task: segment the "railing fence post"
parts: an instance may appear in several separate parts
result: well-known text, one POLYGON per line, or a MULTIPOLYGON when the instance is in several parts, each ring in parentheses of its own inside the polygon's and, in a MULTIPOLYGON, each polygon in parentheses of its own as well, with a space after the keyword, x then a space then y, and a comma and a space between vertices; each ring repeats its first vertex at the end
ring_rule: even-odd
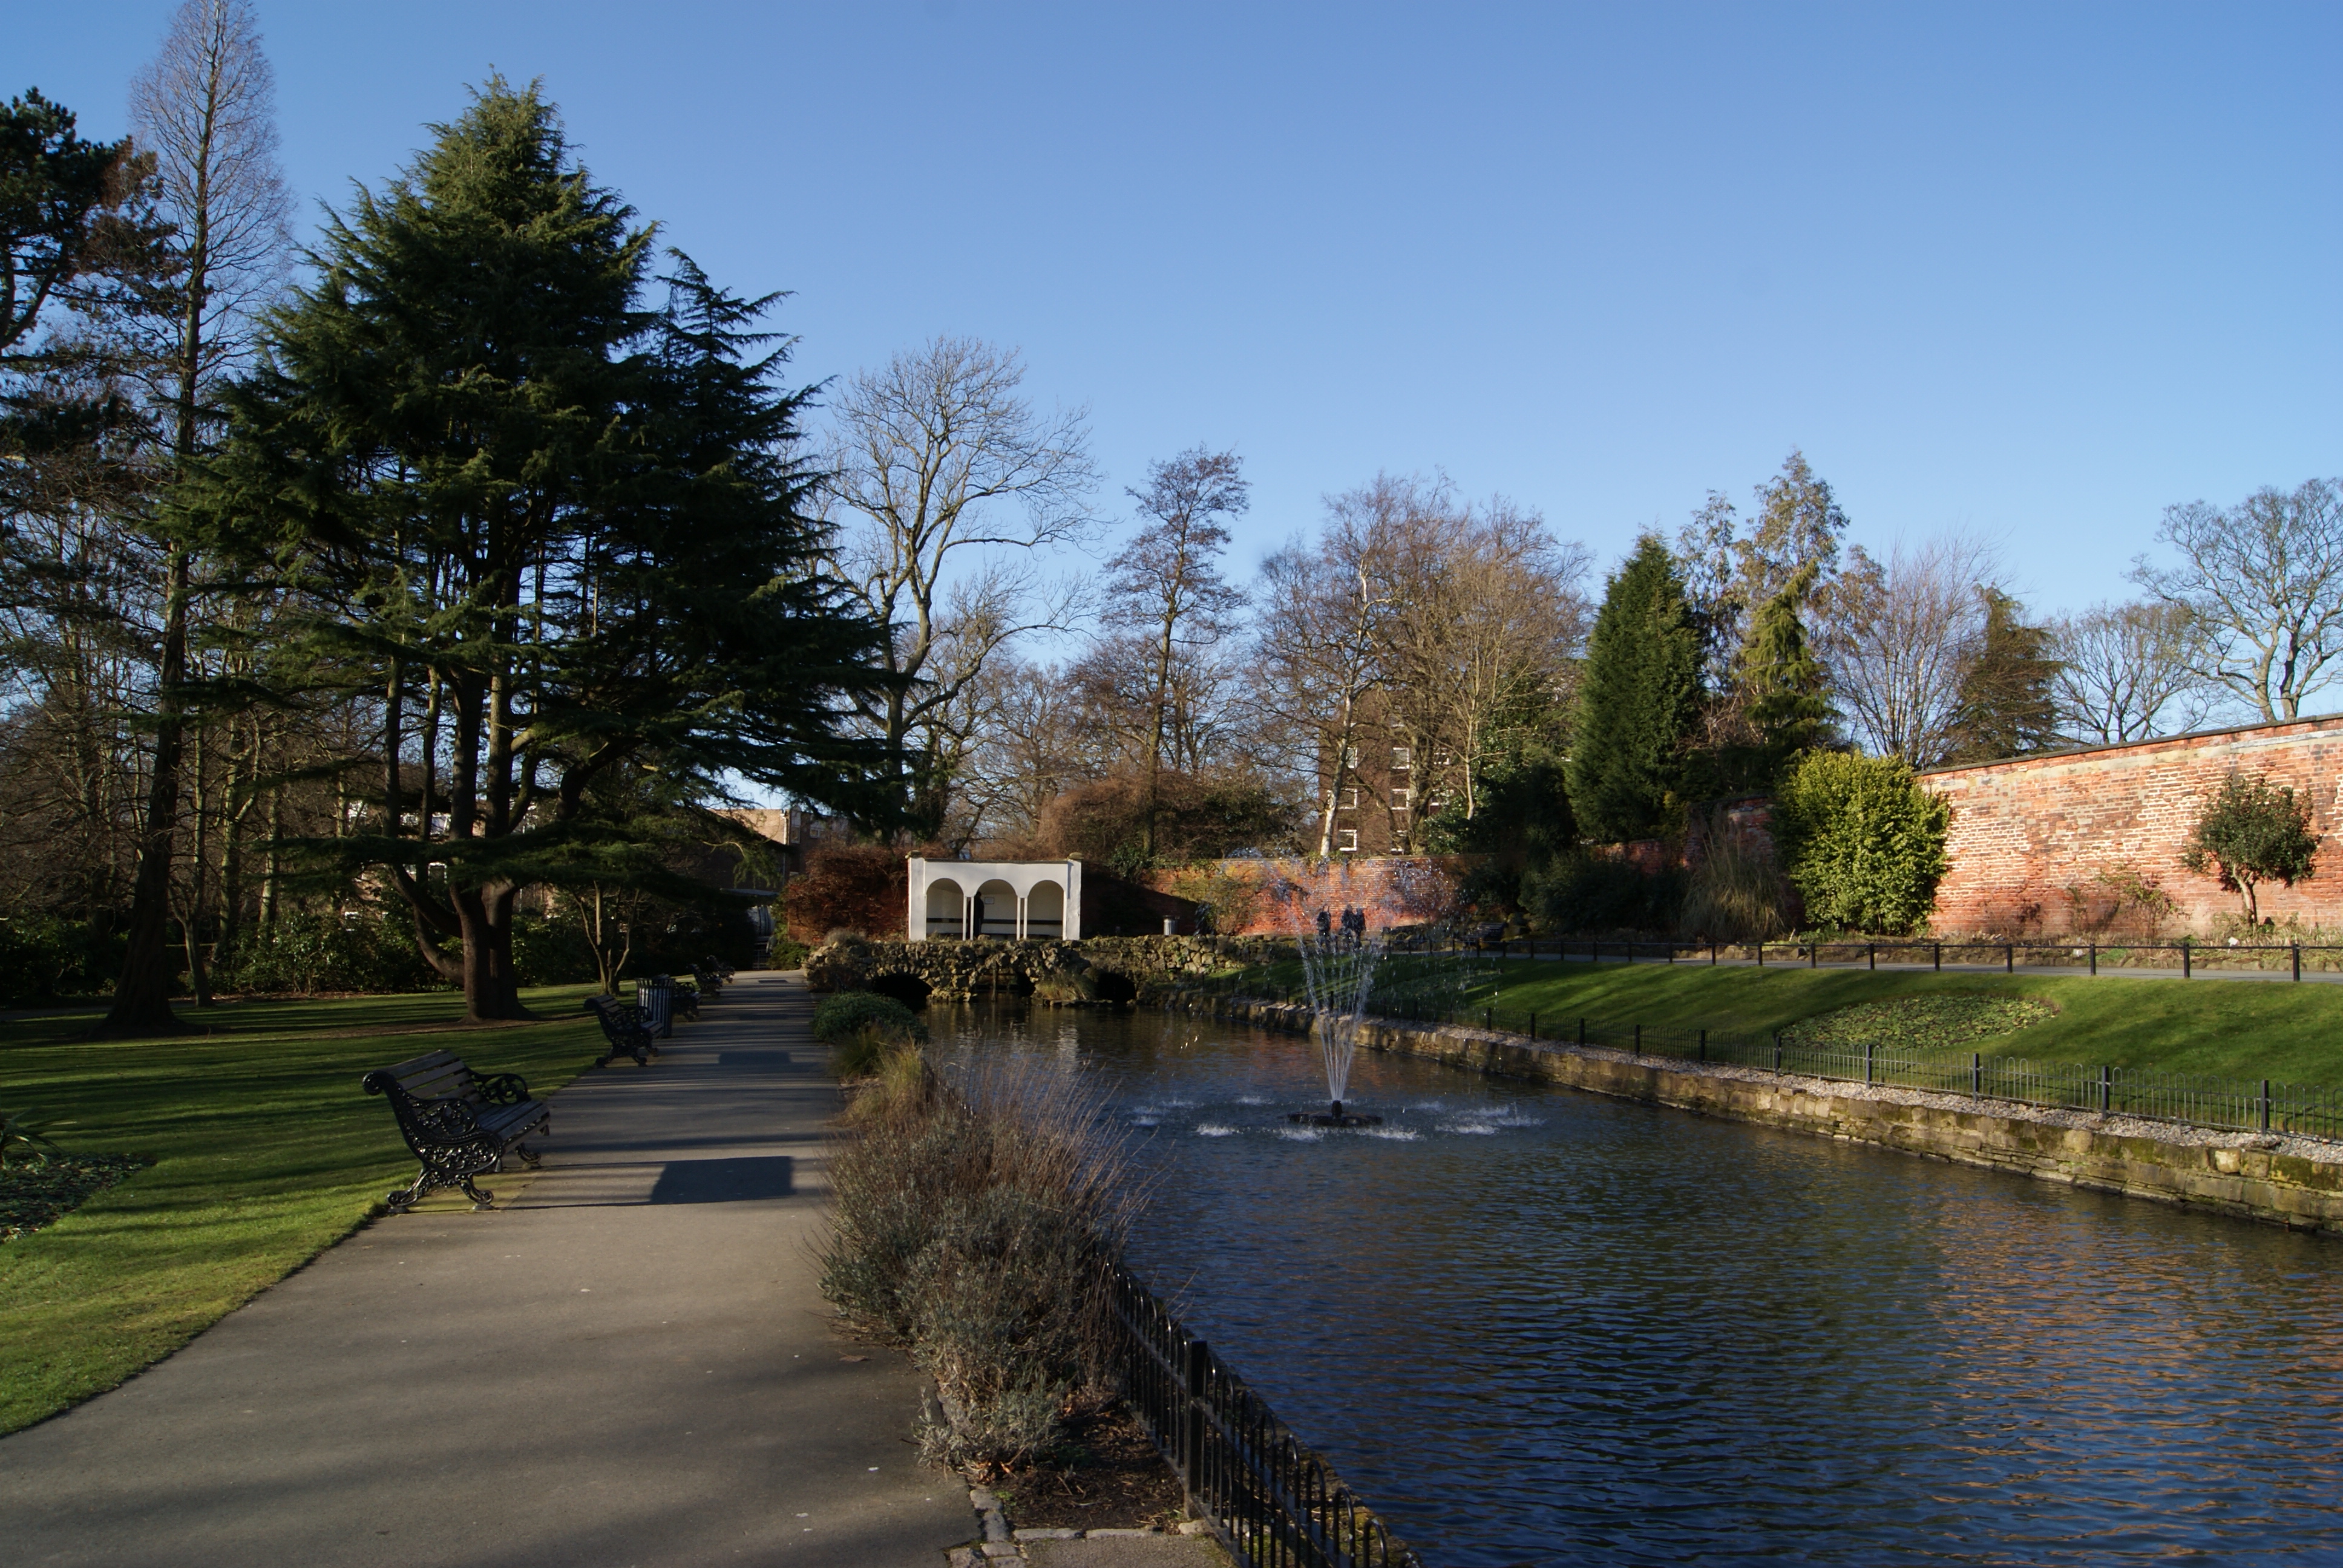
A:
POLYGON ((2301 945, 2298 941, 2289 942, 2292 980, 2298 983, 2301 978, 2301 945))
POLYGON ((1706 1062, 1706 1040, 1707 1030, 1704 1028, 1699 1030, 1698 1060, 1703 1063, 1706 1062))
POLYGON ((1972 1062, 1972 1097, 1982 1097, 1982 1060, 1981 1053, 1973 1052, 1972 1062))
POLYGON ((1865 1046, 1865 1076, 1864 1081, 1866 1085, 1874 1082, 1875 1050, 1875 1041, 1866 1040, 1865 1046))
POLYGON ((1777 1077, 1782 1073, 1782 1053, 1781 1032, 1777 1030, 1773 1032, 1774 1070, 1777 1077))
POLYGON ((1865 942, 1867 968, 1875 971, 1876 968, 1876 944, 1873 942, 1865 942))
POLYGON ((1587 1043, 1587 1038, 1586 1019, 1583 1016, 1578 1020, 1577 1033, 1577 1043, 1583 1047, 1587 1043))
POLYGON ((2184 937, 2180 943, 2183 960, 2184 980, 2192 978, 2193 954, 2189 938, 2184 937))
POLYGON ((1941 958, 1941 941, 1932 941, 1932 962, 1933 968, 1936 972, 1941 972, 1942 962, 1941 958))
POLYGON ((2100 1099, 2099 1111, 2103 1116, 2111 1111, 2112 1092, 2112 1066, 2103 1064, 2100 1070, 2100 1099))
POLYGON ((1642 1026, 1639 1022, 1633 1026, 1633 1050, 1634 1054, 1641 1055, 1641 1044, 1642 1026))
POLYGON ((2006 964, 2006 973, 2014 973, 2014 963, 2015 943, 2005 944, 2006 964))
POLYGON ((2261 1132, 2269 1132, 2271 1122, 2271 1081, 2264 1079, 2261 1082, 2260 1113, 2259 1120, 2261 1132))
POLYGON ((1810 970, 1818 968, 1819 951, 1821 941, 1817 940, 1808 944, 1809 964, 1810 970))
POLYGON ((1182 1443, 1183 1484, 1192 1500, 1202 1491, 1205 1416, 1204 1402, 1207 1386, 1208 1346, 1202 1339, 1188 1339, 1185 1357, 1183 1427, 1182 1443))
POLYGON ((1718 959, 1718 944, 1713 940, 1710 944, 1710 963, 1712 967, 1717 966, 1718 959))
POLYGON ((2089 974, 2095 978, 2097 974, 2097 945, 2094 940, 2089 945, 2089 974))
POLYGON ((1537 1037, 1537 1012, 1534 1010, 1529 1013, 1528 1023, 1528 1036, 1534 1042, 1537 1037))

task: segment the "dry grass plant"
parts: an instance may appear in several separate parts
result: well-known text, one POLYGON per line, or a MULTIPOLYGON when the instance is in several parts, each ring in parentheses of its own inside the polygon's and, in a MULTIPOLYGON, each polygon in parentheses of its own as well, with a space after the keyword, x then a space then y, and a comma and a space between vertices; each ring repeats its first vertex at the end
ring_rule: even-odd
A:
POLYGON ((1768 846, 1740 834, 1721 812, 1708 823, 1704 858, 1690 876, 1677 925, 1680 934, 1732 942, 1770 940, 1789 930, 1787 910, 1793 895, 1768 846))
POLYGON ((1112 1331, 1092 1282, 1101 1258, 1118 1252, 1141 1199, 1128 1141, 1106 1119, 1103 1089, 1091 1079, 1031 1058, 988 1059, 966 1065, 944 1081, 914 1047, 892 1050, 851 1106, 831 1162, 836 1209, 821 1257, 824 1295, 860 1331, 908 1348, 937 1383, 941 1409, 922 1422, 921 1450, 929 1460, 983 1472, 1050 1455, 1061 1442, 1067 1420, 1113 1397, 1112 1331))

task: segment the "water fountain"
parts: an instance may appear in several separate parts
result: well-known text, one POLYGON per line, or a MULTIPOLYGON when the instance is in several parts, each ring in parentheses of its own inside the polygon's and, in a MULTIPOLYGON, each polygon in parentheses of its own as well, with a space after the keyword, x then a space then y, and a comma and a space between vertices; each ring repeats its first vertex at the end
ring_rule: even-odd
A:
POLYGON ((1289 1121, 1322 1126, 1351 1128, 1381 1125, 1382 1117, 1345 1111, 1343 1102, 1361 1023, 1372 989, 1374 970, 1383 950, 1383 938, 1369 932, 1364 910, 1346 905, 1338 924, 1323 907, 1316 911, 1317 930, 1297 938, 1302 960, 1306 992, 1312 1008, 1329 1087, 1331 1111, 1289 1113, 1289 1121))

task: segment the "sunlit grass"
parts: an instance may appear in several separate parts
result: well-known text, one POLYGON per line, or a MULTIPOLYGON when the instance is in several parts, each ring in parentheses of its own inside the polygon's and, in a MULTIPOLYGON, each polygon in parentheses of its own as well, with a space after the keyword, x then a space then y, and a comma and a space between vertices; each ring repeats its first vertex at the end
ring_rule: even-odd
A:
MULTIPOLYGON (((1393 959, 1376 990, 1386 1008, 1411 995, 1462 1011, 1489 1004, 1517 1019, 1537 1011, 1542 1031, 1562 1036, 1582 1017, 1612 1024, 1717 1031, 1762 1038, 1809 1018, 1859 1004, 1949 993, 2039 998, 2056 1010, 2051 1016, 2003 1034, 1958 1040, 1956 1049, 2047 1061, 2160 1069, 2227 1078, 2343 1087, 2343 986, 2310 981, 2164 979, 2110 973, 2097 978, 1711 966, 1698 962, 1636 964, 1393 959)), ((1299 965, 1269 970, 1266 986, 1299 986, 1299 965)), ((1923 1040, 1897 1038, 1899 1049, 1926 1048, 1923 1040)))
POLYGON ((539 1094, 565 1084, 601 1053, 598 1029, 578 1008, 588 986, 528 992, 546 1021, 465 1030, 460 996, 444 992, 317 1001, 255 1001, 183 1012, 203 1033, 131 1041, 78 1040, 94 1020, 70 1017, 0 1023, 0 1107, 32 1111, 68 1151, 148 1155, 156 1162, 45 1229, 0 1246, 0 1432, 18 1429, 114 1385, 165 1355, 355 1228, 415 1171, 384 1101, 359 1091, 365 1071, 445 1046, 484 1070, 518 1071, 539 1094))

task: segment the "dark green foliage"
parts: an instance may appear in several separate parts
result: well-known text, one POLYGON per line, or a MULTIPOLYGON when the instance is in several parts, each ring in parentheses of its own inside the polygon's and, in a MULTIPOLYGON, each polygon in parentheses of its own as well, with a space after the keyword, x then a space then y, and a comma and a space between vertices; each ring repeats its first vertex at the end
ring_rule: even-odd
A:
POLYGON ((99 992, 111 984, 122 962, 123 940, 118 932, 101 933, 89 923, 52 915, 18 915, 0 920, 0 1004, 35 1005, 99 992))
POLYGON ((1686 744, 1701 716, 1700 642, 1674 560, 1656 536, 1645 535, 1621 570, 1611 578, 1589 644, 1567 776, 1569 796, 1580 830, 1594 841, 1615 842, 1665 834, 1681 828, 1686 744))
POLYGON ((2309 800, 2288 787, 2273 785, 2267 778, 2230 775, 2204 807, 2182 859, 2189 870, 2215 873, 2222 889, 2240 893, 2247 920, 2258 920, 2257 885, 2273 879, 2288 887, 2313 875, 2318 838, 2312 829, 2309 800))
POLYGON ((650 302, 651 233, 576 165, 549 104, 493 81, 401 177, 326 226, 315 278, 271 318, 260 371, 232 397, 232 439, 184 499, 194 528, 275 577, 287 596, 283 630, 307 657, 282 677, 290 686, 388 699, 375 756, 392 758, 365 831, 307 847, 348 869, 385 867, 440 971, 462 980, 473 1017, 518 1012, 510 925, 519 889, 543 880, 570 887, 649 874, 628 818, 597 819, 588 795, 613 775, 656 770, 670 799, 703 798, 731 774, 818 800, 857 805, 883 756, 841 733, 843 695, 868 684, 880 630, 851 614, 820 565, 823 539, 798 422, 808 396, 772 384, 786 350, 752 327, 770 303, 725 294, 679 254, 650 302), (430 793, 411 757, 427 723, 447 759, 430 793), (444 887, 423 876, 433 862, 448 867, 444 887))
POLYGON ((96 221, 104 209, 122 197, 131 143, 93 144, 77 136, 75 113, 31 90, 0 106, 0 357, 30 334, 53 296, 93 262, 92 250, 100 241, 96 221))
POLYGON ((253 929, 215 980, 224 989, 261 993, 390 993, 444 989, 447 983, 423 958, 405 920, 374 913, 350 916, 287 912, 272 924, 253 929))
POLYGON ((900 1000, 871 991, 843 991, 823 999, 815 1009, 810 1029, 816 1039, 834 1046, 842 1045, 863 1032, 872 1032, 893 1043, 927 1041, 929 1035, 924 1024, 900 1000))
POLYGON ((1811 649, 1799 610, 1815 585, 1819 569, 1811 563, 1795 574, 1782 590, 1759 605, 1742 658, 1741 678, 1748 699, 1747 716, 1758 737, 1759 767, 1767 785, 1793 756, 1817 744, 1831 716, 1825 671, 1811 649))
POLYGON ((1985 586, 1978 590, 1987 611, 1979 655, 1962 678, 1959 703, 1948 739, 1949 762, 1989 761, 2047 749, 2060 743, 2055 684, 2062 665, 2050 655, 2051 635, 2046 628, 2024 624, 2018 601, 1999 588, 1985 586))
POLYGON ((1521 897, 1541 931, 1555 933, 1673 932, 1686 883, 1680 870, 1666 869, 1647 872, 1624 860, 1575 850, 1523 877, 1521 897))
POLYGON ((1921 787, 1900 759, 1812 751, 1788 774, 1776 796, 1774 831, 1781 863, 1804 900, 1809 925, 1896 935, 1923 927, 1933 907, 1936 887, 1949 868, 1944 849, 1950 808, 1921 787))

